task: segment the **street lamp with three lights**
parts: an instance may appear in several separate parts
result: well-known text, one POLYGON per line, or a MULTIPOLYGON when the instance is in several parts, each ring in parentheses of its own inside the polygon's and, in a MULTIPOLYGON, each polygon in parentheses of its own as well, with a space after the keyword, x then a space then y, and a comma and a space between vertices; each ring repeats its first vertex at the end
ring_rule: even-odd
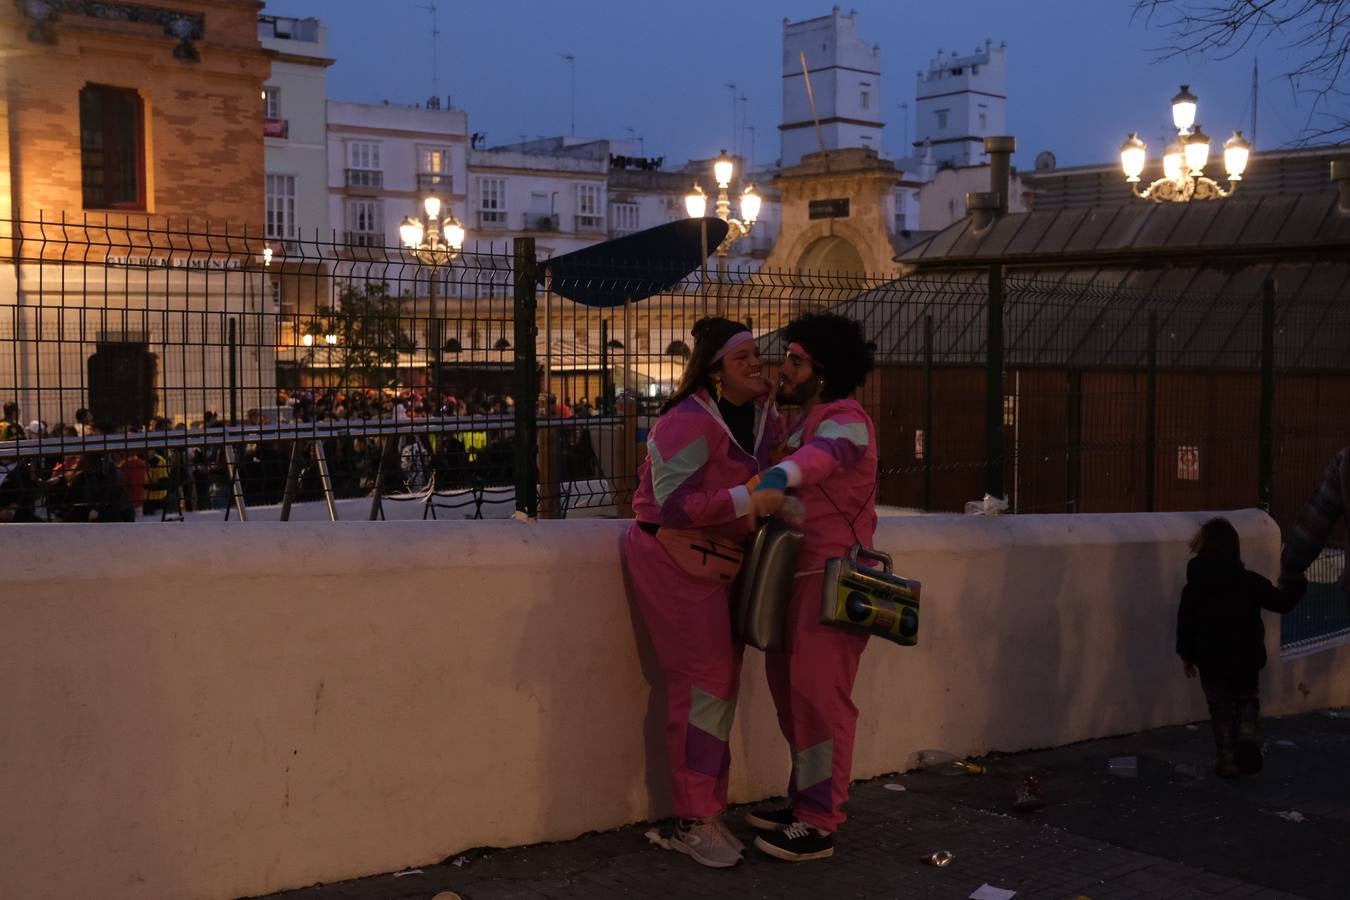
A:
MULTIPOLYGON (((718 315, 725 315, 724 305, 721 294, 721 284, 725 281, 728 252, 732 244, 750 233, 759 215, 762 199, 755 191, 752 185, 747 185, 740 195, 740 219, 732 218, 729 189, 734 173, 734 163, 723 149, 713 165, 714 176, 718 189, 716 205, 716 216, 728 224, 729 228, 726 238, 716 248, 719 286, 718 297, 718 315)), ((685 198, 686 209, 689 217, 701 219, 707 215, 707 195, 699 184, 695 183, 692 190, 685 198)))
POLYGON ((433 408, 439 416, 443 399, 441 389, 441 365, 444 342, 441 321, 437 318, 436 301, 436 289, 439 269, 450 264, 460 255, 467 233, 462 223, 448 210, 442 215, 442 201, 436 195, 428 195, 423 200, 424 220, 411 216, 404 219, 399 230, 401 240, 410 253, 421 263, 431 269, 428 287, 430 324, 428 336, 433 348, 433 408))

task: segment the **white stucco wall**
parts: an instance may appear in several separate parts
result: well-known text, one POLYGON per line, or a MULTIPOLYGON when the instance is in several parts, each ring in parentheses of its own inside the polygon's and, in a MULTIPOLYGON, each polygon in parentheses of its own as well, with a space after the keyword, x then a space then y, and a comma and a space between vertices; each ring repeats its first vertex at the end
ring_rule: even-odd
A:
MULTIPOLYGON (((144 526, 0 526, 0 554, 8 568, 0 605, 0 792, 0 894, 26 898, 231 898, 432 862, 464 848, 561 839, 663 813, 660 714, 643 671, 652 664, 621 586, 618 551, 623 521, 553 522, 225 523, 148 529, 144 526)), ((1204 701, 1172 653, 1174 611, 1197 514, 883 519, 876 543, 896 554, 897 570, 924 580, 924 619, 917 649, 874 642, 864 659, 855 698, 862 711, 854 776, 862 778, 908 767, 925 746, 968 754, 1051 745, 1204 717, 1204 701)), ((781 793, 788 768, 756 650, 748 651, 733 756, 735 801, 781 793)), ((1288 663, 1273 660, 1264 677, 1265 710, 1274 715, 1350 701, 1350 681, 1330 674, 1348 659, 1344 649, 1288 663)), ((1262 513, 1234 513, 1251 567, 1270 574, 1276 562, 1278 531, 1262 513)))

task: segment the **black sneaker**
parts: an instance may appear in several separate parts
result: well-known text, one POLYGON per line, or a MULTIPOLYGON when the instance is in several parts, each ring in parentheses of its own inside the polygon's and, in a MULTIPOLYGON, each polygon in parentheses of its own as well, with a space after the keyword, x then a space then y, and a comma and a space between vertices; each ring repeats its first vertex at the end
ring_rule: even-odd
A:
POLYGON ((1234 754, 1236 764, 1241 775, 1251 775, 1260 773, 1263 768, 1263 756, 1259 742, 1238 740, 1234 754))
POLYGON ((759 811, 752 811, 747 814, 745 820, 748 825, 760 831, 775 831, 790 825, 797 821, 792 807, 784 807, 779 809, 759 811))
POLYGON ((755 840, 755 846, 767 854, 779 859, 796 862, 827 858, 833 855, 833 835, 800 821, 791 824, 774 831, 761 833, 755 840))

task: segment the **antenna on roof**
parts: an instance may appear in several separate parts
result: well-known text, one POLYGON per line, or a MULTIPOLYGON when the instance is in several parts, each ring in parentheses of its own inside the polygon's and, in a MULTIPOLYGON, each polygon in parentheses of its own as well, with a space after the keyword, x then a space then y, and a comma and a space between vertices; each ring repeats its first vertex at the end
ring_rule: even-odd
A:
POLYGON ((431 0, 430 4, 419 7, 430 12, 432 21, 431 37, 432 43, 432 96, 438 96, 438 52, 437 48, 439 35, 437 10, 435 0, 431 0))
POLYGON ((1254 147, 1257 139, 1257 112, 1259 93, 1258 60, 1254 57, 1253 63, 1252 90, 1251 105, 1252 103, 1250 134, 1250 141, 1254 147))
POLYGON ((736 83, 725 83, 724 86, 731 92, 732 112, 731 143, 732 153, 733 157, 739 154, 739 150, 737 144, 737 106, 738 100, 736 83))
POLYGON ((569 136, 575 136, 575 100, 576 96, 575 91, 576 84, 575 79, 575 55, 572 53, 560 54, 562 59, 568 64, 570 73, 570 105, 569 136))

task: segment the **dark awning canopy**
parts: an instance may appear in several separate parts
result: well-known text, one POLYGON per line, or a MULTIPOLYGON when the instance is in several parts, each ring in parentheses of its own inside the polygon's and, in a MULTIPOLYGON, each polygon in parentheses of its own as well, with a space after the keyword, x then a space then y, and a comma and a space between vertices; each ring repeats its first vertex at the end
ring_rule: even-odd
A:
POLYGON ((668 223, 575 251, 541 262, 538 280, 554 292, 583 305, 602 308, 621 306, 627 301, 638 301, 670 289, 702 265, 727 236, 729 225, 719 218, 707 217, 702 219, 684 219, 668 223))

